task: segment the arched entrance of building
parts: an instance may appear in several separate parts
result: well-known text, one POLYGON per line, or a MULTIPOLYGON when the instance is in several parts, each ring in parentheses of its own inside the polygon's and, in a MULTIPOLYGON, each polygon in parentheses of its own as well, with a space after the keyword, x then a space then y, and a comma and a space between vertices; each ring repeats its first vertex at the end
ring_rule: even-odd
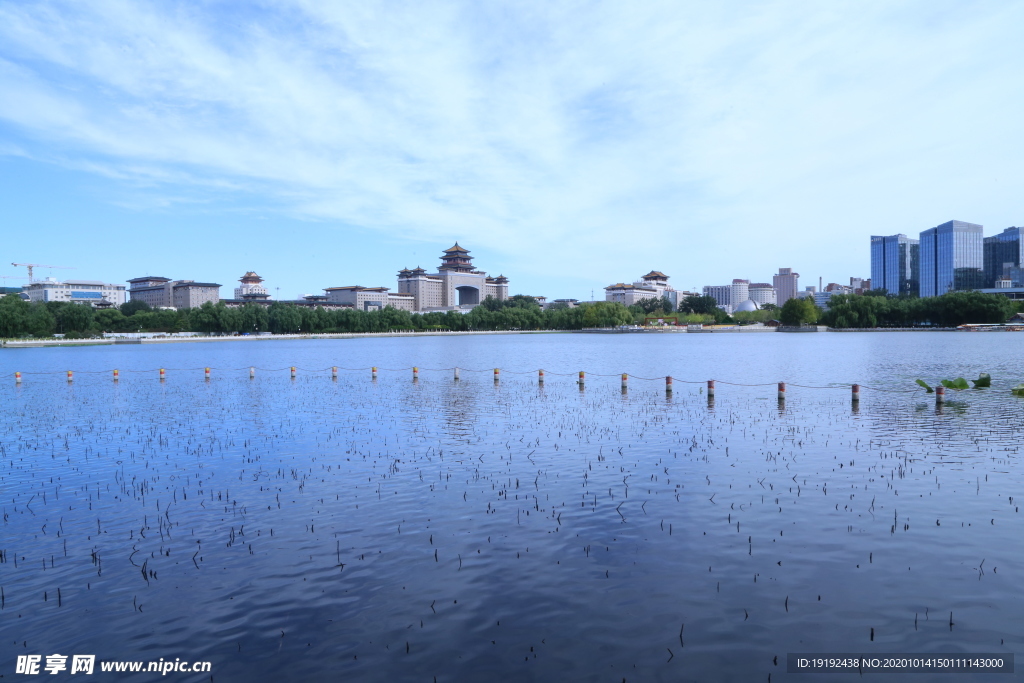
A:
POLYGON ((471 286, 460 286, 456 288, 458 295, 458 305, 460 306, 475 305, 480 303, 480 293, 478 288, 471 286))

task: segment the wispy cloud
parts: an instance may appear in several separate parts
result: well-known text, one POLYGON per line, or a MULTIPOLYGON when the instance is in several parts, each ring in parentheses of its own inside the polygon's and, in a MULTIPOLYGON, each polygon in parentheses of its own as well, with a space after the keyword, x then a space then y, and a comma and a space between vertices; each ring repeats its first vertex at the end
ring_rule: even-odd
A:
MULTIPOLYGON (((989 173, 1013 174, 1024 147, 1016 130, 1022 101, 1016 86, 1024 59, 1015 46, 1024 11, 1019 4, 918 2, 896 3, 567 3, 279 2, 242 9, 231 3, 164 4, 99 0, 91 3, 27 2, 0 5, 0 118, 18 139, 4 148, 163 191, 166 201, 193 201, 220 192, 269 200, 283 213, 349 226, 402 232, 414 240, 444 241, 454 235, 504 253, 541 273, 569 259, 601 272, 620 267, 619 280, 648 265, 709 273, 708 258, 732 259, 734 269, 717 277, 767 276, 767 270, 813 254, 805 243, 829 238, 837 250, 862 249, 870 232, 913 232, 951 217, 978 220, 985 210, 1002 219, 1012 204, 984 182, 989 173)), ((812 256, 833 267, 855 268, 849 253, 812 256)))

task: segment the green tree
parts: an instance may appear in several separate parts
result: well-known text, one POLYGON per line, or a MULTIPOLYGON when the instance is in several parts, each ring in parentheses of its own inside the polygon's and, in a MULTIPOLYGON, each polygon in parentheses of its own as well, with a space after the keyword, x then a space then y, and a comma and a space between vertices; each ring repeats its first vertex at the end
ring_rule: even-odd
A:
POLYGON ((30 312, 30 305, 21 298, 19 294, 8 294, 0 298, 0 337, 16 337, 25 335, 28 331, 28 320, 30 312))
POLYGON ((301 328, 302 318, 301 314, 295 305, 279 302, 275 302, 269 307, 268 314, 268 325, 271 332, 278 334, 293 334, 299 332, 301 328))
POLYGON ((145 301, 134 299, 125 303, 120 306, 120 312, 126 316, 131 316, 140 311, 151 311, 152 309, 145 301))
POLYGON ((708 296, 695 296, 691 295, 684 298, 679 305, 679 311, 685 311, 690 313, 715 315, 715 310, 719 310, 717 302, 714 297, 708 296))
POLYGON ((93 317, 93 321, 96 328, 103 332, 111 332, 122 331, 127 321, 127 317, 119 310, 115 308, 110 309, 96 310, 93 317))
POLYGON ((784 325, 793 326, 797 326, 816 322, 819 314, 819 309, 815 306, 812 298, 808 297, 800 298, 794 297, 785 302, 782 308, 780 316, 780 320, 784 325))
POLYGON ((247 302, 238 309, 239 315, 238 325, 240 332, 256 333, 263 332, 268 330, 268 318, 267 307, 261 305, 253 302, 247 302))
POLYGON ((72 332, 83 333, 91 328, 93 320, 93 308, 87 304, 68 303, 58 308, 54 316, 56 324, 56 328, 58 332, 67 334, 72 332))
POLYGON ((36 304, 31 307, 26 323, 26 331, 34 337, 48 337, 54 334, 56 327, 56 322, 54 317, 49 311, 45 305, 36 304))

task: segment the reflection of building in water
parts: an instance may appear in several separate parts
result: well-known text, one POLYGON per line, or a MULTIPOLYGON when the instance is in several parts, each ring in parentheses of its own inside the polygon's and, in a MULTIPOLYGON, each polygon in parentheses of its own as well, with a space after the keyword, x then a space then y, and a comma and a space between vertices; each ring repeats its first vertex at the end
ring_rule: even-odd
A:
POLYGON ((262 286, 263 279, 252 271, 247 271, 240 279, 240 286, 235 288, 234 293, 235 299, 247 301, 251 300, 256 301, 269 299, 270 296, 266 288, 262 286))
POLYGON ((422 268, 409 269, 403 268, 398 274, 398 294, 412 297, 412 311, 426 311, 470 309, 482 302, 488 295, 499 300, 508 299, 508 280, 504 276, 490 277, 484 272, 475 269, 468 251, 457 244, 444 251, 437 273, 429 274, 422 268))

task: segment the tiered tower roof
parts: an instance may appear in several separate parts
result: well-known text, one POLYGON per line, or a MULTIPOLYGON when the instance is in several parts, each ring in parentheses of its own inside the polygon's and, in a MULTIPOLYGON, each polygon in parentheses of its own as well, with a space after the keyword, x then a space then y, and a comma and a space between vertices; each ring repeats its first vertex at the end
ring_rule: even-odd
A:
POLYGON ((438 269, 442 271, 446 270, 460 272, 473 272, 472 257, 468 256, 469 251, 463 248, 456 242, 454 246, 444 251, 444 256, 441 257, 442 264, 438 269))

